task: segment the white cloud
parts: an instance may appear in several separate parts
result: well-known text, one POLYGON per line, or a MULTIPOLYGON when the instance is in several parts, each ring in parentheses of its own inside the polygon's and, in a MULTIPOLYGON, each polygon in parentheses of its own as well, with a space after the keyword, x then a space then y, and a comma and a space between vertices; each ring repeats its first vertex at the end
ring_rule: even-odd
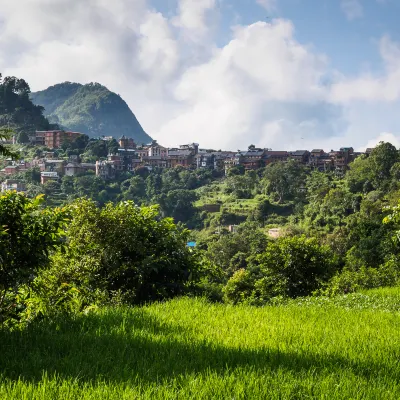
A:
POLYGON ((276 9, 277 3, 276 5, 276 0, 256 0, 257 3, 268 11, 272 11, 276 9))
POLYGON ((392 133, 386 132, 381 132, 377 137, 372 139, 368 141, 366 145, 359 148, 357 151, 365 151, 366 148, 373 148, 379 144, 381 142, 388 142, 392 144, 399 149, 400 145, 400 136, 392 133))
POLYGON ((358 0, 341 0, 341 4, 340 5, 342 10, 346 16, 347 19, 351 21, 352 20, 362 17, 364 13, 363 11, 363 7, 360 1, 358 0))
POLYGON ((384 36, 380 41, 379 47, 381 56, 385 66, 385 71, 379 76, 370 73, 362 75, 353 79, 343 79, 332 86, 331 100, 338 102, 347 103, 355 100, 372 101, 397 101, 400 97, 400 45, 394 42, 389 37, 384 36))
POLYGON ((205 35, 209 29, 209 21, 210 12, 214 10, 216 5, 216 0, 179 0, 178 7, 178 13, 172 20, 172 24, 177 27, 184 29, 187 37, 196 41, 205 35))
POLYGON ((3 74, 24 77, 31 85, 33 90, 43 89, 50 85, 68 80, 84 83, 95 81, 100 82, 121 95, 128 103, 148 133, 164 144, 170 146, 189 141, 198 141, 202 147, 229 148, 234 150, 252 143, 262 146, 287 149, 322 147, 332 148, 347 145, 360 146, 383 131, 400 133, 400 128, 388 122, 391 117, 379 119, 374 112, 375 102, 381 100, 392 102, 400 98, 400 48, 388 38, 383 38, 379 46, 386 70, 382 76, 368 75, 349 79, 331 71, 326 57, 296 40, 294 25, 289 21, 278 19, 268 23, 261 22, 233 28, 229 42, 222 46, 217 45, 211 34, 209 17, 218 13, 215 0, 180 0, 177 15, 170 20, 149 6, 146 0, 86 0, 20 0, 16 2, 0 1, 0 69, 3 74), (353 105, 368 100, 373 104, 367 114, 353 105), (334 84, 328 83, 333 75, 334 84))

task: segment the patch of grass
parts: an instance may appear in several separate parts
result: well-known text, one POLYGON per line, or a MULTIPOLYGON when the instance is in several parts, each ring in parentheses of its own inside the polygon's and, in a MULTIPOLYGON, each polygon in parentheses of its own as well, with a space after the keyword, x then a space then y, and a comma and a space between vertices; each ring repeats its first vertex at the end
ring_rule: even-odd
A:
POLYGON ((139 308, 102 309, 74 319, 37 323, 20 332, 0 332, 1 353, 0 362, 0 398, 7 399, 309 399, 400 399, 400 317, 398 313, 368 308, 322 307, 318 305, 299 306, 295 304, 259 308, 210 304, 200 299, 180 299, 139 308))

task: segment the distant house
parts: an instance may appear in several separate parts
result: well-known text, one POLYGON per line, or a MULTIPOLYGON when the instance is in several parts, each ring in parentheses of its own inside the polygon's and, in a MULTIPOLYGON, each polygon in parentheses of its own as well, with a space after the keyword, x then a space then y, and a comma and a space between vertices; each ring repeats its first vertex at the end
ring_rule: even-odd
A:
POLYGON ((3 192, 7 191, 12 190, 19 192, 26 192, 26 185, 25 183, 18 180, 10 179, 6 179, 1 185, 1 191, 3 192))
POLYGON ((77 139, 82 134, 78 132, 74 132, 59 130, 52 131, 36 131, 35 136, 35 145, 41 145, 47 147, 51 149, 56 149, 61 147, 64 142, 71 142, 77 139))
POLYGON ((20 172, 20 167, 17 165, 9 165, 4 168, 4 173, 7 175, 13 175, 19 172, 20 172))
POLYGON ((265 163, 266 165, 270 164, 274 162, 286 162, 289 157, 289 153, 286 151, 278 151, 266 150, 265 153, 265 163))
POLYGON ((314 169, 318 170, 322 172, 324 171, 328 171, 332 169, 334 165, 333 160, 328 153, 325 153, 325 151, 321 149, 313 149, 310 154, 308 163, 311 168, 314 169))
POLYGON ((59 175, 62 176, 65 174, 65 167, 67 163, 65 160, 49 159, 44 159, 40 165, 40 170, 43 172, 47 171, 48 172, 58 172, 59 175))
POLYGON ((167 167, 172 168, 177 167, 175 166, 191 167, 193 163, 194 159, 194 158, 193 150, 189 149, 190 148, 184 149, 179 148, 179 149, 173 148, 175 149, 168 149, 167 167))
POLYGON ((297 150, 291 153, 291 158, 294 160, 304 164, 308 163, 310 155, 310 152, 307 150, 297 150))
POLYGON ((74 176, 78 174, 83 173, 90 171, 96 172, 96 164, 88 163, 79 163, 69 162, 65 167, 65 175, 68 176, 74 176))
POLYGON ((168 155, 168 149, 160 145, 155 141, 153 141, 153 142, 148 148, 148 154, 146 154, 150 157, 159 157, 162 159, 166 159, 168 155))
POLYGON ((198 153, 195 157, 196 167, 199 168, 214 168, 214 164, 215 156, 213 153, 209 153, 205 152, 206 153, 198 153))
POLYGON ((43 171, 45 172, 41 172, 41 184, 44 184, 49 181, 54 180, 52 181, 57 181, 59 178, 59 176, 57 172, 53 172, 43 171))
POLYGON ((136 148, 136 144, 133 138, 128 138, 123 135, 120 139, 119 137, 119 146, 124 149, 134 149, 136 148))
POLYGON ((259 149, 253 148, 255 149, 250 149, 247 151, 241 152, 242 158, 240 162, 241 166, 242 164, 246 170, 252 170, 260 168, 265 166, 265 150, 263 149, 259 149))

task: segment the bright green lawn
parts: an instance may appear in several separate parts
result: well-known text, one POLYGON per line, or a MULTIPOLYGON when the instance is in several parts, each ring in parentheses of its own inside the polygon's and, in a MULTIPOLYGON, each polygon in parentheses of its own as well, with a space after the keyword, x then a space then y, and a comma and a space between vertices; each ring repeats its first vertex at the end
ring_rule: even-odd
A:
MULTIPOLYGON (((0 399, 236 399, 400 399, 400 313, 381 309, 354 309, 331 304, 323 307, 319 304, 303 306, 293 304, 286 306, 258 308, 211 305, 202 300, 182 299, 143 308, 127 309, 104 309, 71 321, 65 320, 57 324, 41 323, 21 333, 0 333, 0 399)), ((387 292, 382 298, 400 295, 397 289, 387 292)))

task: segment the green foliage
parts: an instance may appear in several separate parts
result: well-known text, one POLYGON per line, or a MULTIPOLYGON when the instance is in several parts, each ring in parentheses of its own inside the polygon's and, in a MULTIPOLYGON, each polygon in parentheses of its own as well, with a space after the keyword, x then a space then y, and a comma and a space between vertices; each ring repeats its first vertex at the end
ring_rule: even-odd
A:
MULTIPOLYGON (((103 208, 97 208, 93 201, 81 199, 68 206, 72 217, 67 233, 67 248, 54 256, 50 277, 46 271, 40 278, 43 283, 40 290, 54 303, 63 302, 58 296, 60 287, 76 288, 79 292, 82 305, 89 306, 100 299, 112 301, 118 298, 131 304, 170 298, 186 292, 191 280, 196 273, 195 259, 189 249, 186 248, 187 232, 178 228, 170 219, 159 219, 157 207, 138 207, 133 203, 128 201, 113 205, 109 203, 103 208)), ((40 283, 37 279, 36 284, 40 283)))
POLYGON ((363 266, 357 270, 353 270, 346 268, 338 274, 333 277, 322 293, 329 296, 356 292, 365 289, 394 286, 400 283, 400 270, 398 260, 394 259, 391 259, 378 268, 367 267, 363 266))
POLYGON ((33 104, 29 98, 30 92, 30 87, 23 79, 19 79, 15 77, 5 77, 3 80, 0 73, 0 126, 6 126, 13 129, 18 135, 18 138, 22 138, 25 143, 26 134, 30 133, 34 133, 36 129, 49 129, 50 125, 48 121, 43 115, 43 107, 33 104))
POLYGON ((310 295, 332 276, 336 269, 336 261, 330 249, 326 246, 321 246, 315 238, 309 239, 303 236, 298 237, 288 237, 268 242, 265 251, 259 255, 247 259, 247 269, 242 268, 235 272, 224 288, 224 297, 226 301, 234 304, 246 302, 259 305, 264 304, 279 296, 295 298, 310 295))
POLYGON ((85 85, 76 84, 76 83, 65 82, 51 87, 43 91, 31 94, 32 101, 36 104, 44 107, 46 115, 51 121, 61 125, 67 129, 81 132, 93 137, 107 136, 111 135, 117 137, 124 135, 135 139, 138 144, 145 143, 150 143, 152 139, 147 135, 126 103, 120 96, 110 91, 105 87, 97 83, 92 83, 85 85))
POLYGON ((289 161, 285 163, 279 162, 271 164, 265 168, 264 175, 268 182, 267 185, 267 191, 276 195, 278 202, 288 199, 297 198, 302 198, 302 195, 305 184, 306 174, 306 170, 304 166, 294 161, 289 161))
POLYGON ((193 204, 197 197, 196 193, 192 191, 179 189, 180 190, 171 190, 166 194, 155 198, 160 205, 161 211, 166 215, 170 216, 177 222, 189 222, 190 219, 194 218, 196 211, 193 204))
POLYGON ((278 239, 269 243, 265 252, 257 258, 256 264, 260 269, 261 273, 266 276, 274 276, 277 280, 278 284, 284 283, 284 292, 280 294, 293 298, 296 297, 309 295, 314 291, 335 272, 336 266, 336 260, 331 250, 326 246, 321 246, 315 238, 307 238, 303 236, 278 239))
POLYGON ((14 159, 20 158, 19 157, 19 155, 15 152, 6 147, 5 145, 1 143, 2 141, 11 139, 13 132, 12 130, 5 128, 0 126, 0 156, 6 157, 10 157, 14 159))
POLYGON ((15 192, 7 192, 0 196, 0 317, 5 318, 8 312, 13 314, 15 306, 13 297, 22 285, 31 283, 39 269, 48 266, 50 254, 61 245, 61 240, 64 235, 64 231, 67 215, 66 210, 56 209, 40 209, 42 198, 30 199, 15 192))

